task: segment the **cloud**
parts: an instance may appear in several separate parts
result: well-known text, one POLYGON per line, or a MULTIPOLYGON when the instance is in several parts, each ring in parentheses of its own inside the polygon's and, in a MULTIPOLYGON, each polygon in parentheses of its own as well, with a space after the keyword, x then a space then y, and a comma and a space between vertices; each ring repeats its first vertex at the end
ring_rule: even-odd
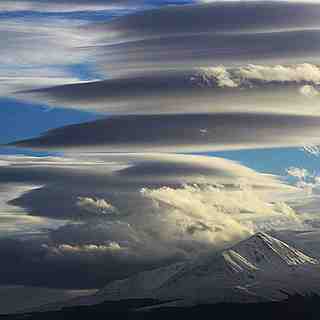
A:
POLYGON ((18 0, 13 2, 4 0, 5 1, 1 1, 0 8, 1 11, 24 11, 47 12, 64 12, 87 11, 114 10, 134 8, 135 9, 142 6, 144 2, 139 0, 134 2, 126 0, 95 0, 91 1, 87 0, 72 0, 67 2, 60 0, 18 0))
POLYGON ((110 31, 106 35, 106 40, 109 37, 119 39, 119 38, 142 39, 188 34, 238 32, 262 32, 297 29, 302 30, 316 28, 320 25, 318 19, 320 9, 317 3, 298 3, 280 2, 276 3, 263 1, 241 2, 216 1, 215 3, 204 5, 199 4, 184 6, 174 6, 142 12, 122 17, 114 21, 110 24, 104 24, 92 25, 98 30, 110 31), (283 16, 288 17, 283 20, 283 16))
POLYGON ((299 114, 315 114, 319 113, 314 103, 318 98, 316 86, 320 83, 320 70, 318 65, 305 63, 303 64, 275 65, 247 65, 236 67, 227 67, 222 65, 214 67, 198 68, 192 70, 156 72, 150 74, 138 75, 125 78, 77 83, 36 90, 23 91, 16 94, 17 98, 43 102, 53 105, 61 105, 88 110, 112 113, 149 113, 184 113, 207 112, 211 113, 232 112, 263 112, 299 114))
POLYGON ((319 93, 319 91, 312 86, 308 85, 307 85, 300 87, 300 93, 308 97, 312 98, 316 97, 319 93))
POLYGON ((270 82, 274 81, 279 82, 308 82, 316 84, 320 84, 320 70, 318 66, 306 63, 303 64, 290 66, 275 65, 277 66, 269 66, 249 65, 246 67, 242 67, 235 71, 235 74, 238 74, 239 78, 245 80, 258 80, 266 82, 270 82))
POLYGON ((117 214, 117 209, 112 205, 105 200, 103 199, 93 199, 89 197, 79 197, 77 202, 76 205, 84 209, 89 212, 100 215, 109 214, 117 214))
MULTIPOLYGON (((159 9, 141 11, 111 20, 104 23, 90 23, 92 18, 73 19, 53 17, 34 16, 30 17, 2 18, 0 22, 0 52, 3 64, 7 65, 19 75, 13 79, 4 72, 4 80, 9 81, 3 84, 3 93, 11 94, 17 90, 27 90, 51 85, 77 82, 77 77, 65 66, 70 65, 89 64, 93 71, 91 79, 117 77, 148 70, 156 70, 202 68, 210 68, 225 64, 227 67, 245 65, 249 61, 256 64, 277 63, 296 63, 307 60, 314 63, 318 63, 319 43, 319 22, 320 8, 318 4, 256 2, 250 3, 220 3, 206 4, 165 6, 159 9), (41 72, 42 68, 53 69, 42 79, 41 72), (55 77, 55 70, 65 75, 55 77)), ((131 1, 68 1, 45 1, 1 1, 3 10, 30 10, 49 11, 98 10, 102 8, 132 7, 131 1)), ((236 83, 220 70, 218 84, 224 83, 223 87, 234 87, 236 83)), ((83 104, 95 100, 89 97, 83 104)), ((144 7, 145 2, 138 4, 144 7)), ((137 1, 132 6, 137 6, 137 1)))
POLYGON ((208 250, 215 250, 231 244, 259 230, 305 229, 305 221, 284 202, 297 192, 297 188, 285 184, 275 176, 261 174, 230 160, 200 156, 164 154, 100 154, 73 159, 18 157, 1 157, 0 180, 7 185, 18 182, 27 184, 38 182, 43 186, 23 194, 10 203, 24 208, 34 216, 44 216, 53 219, 69 219, 64 224, 30 238, 0 239, 0 253, 3 261, 0 283, 4 283, 71 288, 88 288, 101 287, 109 281, 121 278, 140 271, 193 257, 208 250), (19 267, 23 262, 24 268, 19 267))
POLYGON ((102 245, 91 244, 81 245, 77 245, 61 244, 56 247, 48 247, 50 253, 48 254, 55 255, 75 255, 73 254, 80 255, 85 255, 85 258, 87 258, 88 254, 96 255, 99 254, 103 254, 106 252, 118 251, 123 250, 120 245, 116 242, 110 242, 110 243, 102 245))
POLYGON ((77 30, 81 24, 86 23, 78 20, 69 20, 61 18, 50 18, 46 19, 41 17, 37 18, 18 18, 12 19, 4 18, 0 19, 0 52, 2 59, 0 83, 0 96, 10 96, 14 91, 46 87, 54 85, 74 83, 81 83, 79 76, 73 73, 71 68, 67 67, 68 64, 80 64, 88 60, 87 53, 77 48, 89 39, 82 35, 77 30))
POLYGON ((311 62, 318 62, 319 44, 319 3, 267 2, 263 1, 253 2, 219 2, 208 4, 200 4, 185 6, 174 6, 142 12, 122 17, 105 24, 94 24, 85 28, 86 32, 92 32, 104 34, 103 38, 96 42, 97 63, 108 75, 123 76, 129 73, 170 69, 184 69, 192 67, 208 67, 221 64, 231 66, 244 64, 249 62, 257 64, 272 63, 305 62, 306 58, 311 62))
POLYGON ((315 144, 319 142, 319 117, 276 114, 242 113, 227 113, 225 114, 185 114, 163 115, 138 115, 113 117, 86 123, 68 126, 52 130, 37 138, 15 142, 14 146, 46 149, 84 151, 102 150, 110 152, 133 152, 182 151, 187 152, 202 151, 289 146, 302 146, 306 144, 315 144))

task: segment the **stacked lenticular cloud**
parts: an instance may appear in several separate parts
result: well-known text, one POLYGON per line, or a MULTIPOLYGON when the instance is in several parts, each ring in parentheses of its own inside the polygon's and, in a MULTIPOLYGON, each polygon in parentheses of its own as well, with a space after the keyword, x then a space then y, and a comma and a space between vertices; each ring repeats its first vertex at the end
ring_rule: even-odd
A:
MULTIPOLYGON (((218 250, 260 231, 304 230, 319 223, 318 218, 294 210, 286 201, 310 193, 299 185, 290 187, 282 178, 254 171, 237 162, 220 158, 177 153, 192 153, 201 151, 251 149, 310 146, 318 144, 320 139, 320 114, 318 107, 320 96, 320 5, 315 3, 250 1, 197 3, 187 4, 183 1, 166 1, 170 4, 154 9, 156 1, 137 1, 134 8, 129 1, 109 1, 108 5, 119 10, 111 20, 92 23, 80 23, 76 19, 64 29, 65 24, 43 26, 39 35, 28 35, 41 50, 37 59, 49 61, 50 68, 44 69, 49 76, 36 78, 30 75, 27 80, 13 78, 0 88, 15 98, 30 102, 102 113, 102 119, 56 128, 35 137, 14 141, 9 145, 64 152, 60 157, 3 157, 0 161, 0 183, 29 186, 30 190, 8 200, 11 205, 23 208, 33 217, 45 221, 59 221, 59 225, 38 232, 22 239, 0 239, 0 253, 3 261, 0 281, 18 284, 70 288, 95 288, 104 286, 108 282, 141 271, 194 257, 208 250, 218 250), (94 70, 95 78, 85 79, 67 78, 64 73, 51 70, 55 66, 61 66, 71 60, 77 65, 87 61, 94 70), (15 257, 20 257, 25 268, 22 273, 15 257), (59 55, 49 55, 55 45, 59 55), (129 13, 119 16, 123 5, 129 13)), ((22 39, 13 50, 19 59, 21 53, 31 65, 36 62, 28 47, 30 40, 22 39)), ((88 10, 106 10, 105 1, 72 1, 69 5, 88 10)), ((48 1, 47 12, 67 9, 64 1, 48 1)), ((20 38, 21 27, 12 22, 10 33, 16 39, 20 38)), ((17 5, 33 8, 39 1, 16 1, 17 5)), ((10 12, 12 4, 3 2, 2 6, 10 12)))

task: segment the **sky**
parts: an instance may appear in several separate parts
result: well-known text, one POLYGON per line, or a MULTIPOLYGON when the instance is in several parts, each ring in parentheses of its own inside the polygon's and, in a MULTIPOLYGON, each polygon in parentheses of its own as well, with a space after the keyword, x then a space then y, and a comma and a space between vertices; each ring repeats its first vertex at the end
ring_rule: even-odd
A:
POLYGON ((0 290, 9 300, 0 307, 0 313, 15 312, 22 309, 91 292, 114 280, 142 271, 195 257, 205 252, 220 250, 259 231, 271 232, 305 250, 313 256, 320 257, 317 241, 320 223, 319 206, 320 174, 319 170, 320 78, 320 1, 251 1, 71 0, 11 0, 0 2, 0 159, 0 290), (32 303, 25 298, 32 295, 32 303))

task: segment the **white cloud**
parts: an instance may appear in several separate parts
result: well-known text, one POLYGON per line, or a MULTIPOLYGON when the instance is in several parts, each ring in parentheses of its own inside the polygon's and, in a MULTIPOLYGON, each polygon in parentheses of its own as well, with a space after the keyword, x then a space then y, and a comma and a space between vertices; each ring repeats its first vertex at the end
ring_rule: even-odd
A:
MULTIPOLYGON (((235 68, 228 68, 222 65, 217 67, 200 68, 197 74, 199 79, 195 77, 190 79, 200 86, 208 87, 212 87, 214 86, 234 88, 241 86, 248 87, 250 88, 250 85, 254 85, 256 81, 267 83, 273 82, 286 83, 302 83, 306 82, 315 85, 320 84, 320 69, 318 65, 303 63, 304 64, 288 65, 255 65, 251 64, 235 68)), ((314 96, 318 94, 318 92, 312 85, 305 85, 300 88, 301 93, 307 96, 314 96)))
POLYGON ((133 2, 128 0, 109 0, 105 1, 101 0, 73 0, 69 1, 53 0, 16 0, 14 1, 2 0, 0 4, 0 10, 9 12, 14 11, 25 11, 48 12, 64 12, 87 11, 112 10, 129 9, 134 9, 142 6, 143 2, 139 0, 133 2))
POLYGON ((304 146, 303 146, 302 150, 311 155, 316 156, 314 157, 319 157, 320 153, 320 147, 316 145, 308 144, 304 146))
POLYGON ((291 167, 287 169, 287 173, 288 175, 299 179, 300 180, 306 179, 310 174, 307 169, 301 168, 291 167))
POLYGON ((191 239, 205 242, 217 247, 222 246, 229 242, 235 241, 259 230, 284 229, 291 227, 299 228, 303 228, 303 223, 292 209, 282 202, 271 203, 266 201, 259 193, 249 188, 241 188, 233 190, 211 186, 201 187, 194 185, 176 189, 165 187, 158 189, 142 189, 142 195, 153 201, 153 208, 152 213, 154 221, 159 220, 159 237, 166 239, 184 240, 191 239))
POLYGON ((313 86, 307 85, 303 85, 305 86, 302 86, 299 90, 301 94, 307 97, 313 98, 319 95, 319 91, 315 88, 313 86))
POLYGON ((118 252, 126 249, 121 247, 117 242, 110 241, 109 243, 96 245, 96 244, 75 245, 65 244, 61 244, 55 247, 53 246, 50 247, 46 245, 43 245, 43 247, 49 250, 49 254, 56 255, 61 255, 59 254, 68 255, 75 255, 73 254, 79 255, 90 255, 103 254, 113 252, 118 252))
POLYGON ((95 199, 88 197, 79 197, 77 202, 77 206, 78 206, 86 210, 86 211, 101 215, 110 214, 116 214, 119 212, 118 211, 113 205, 109 203, 104 199, 95 199))
POLYGON ((291 66, 277 65, 273 66, 253 65, 249 65, 235 70, 234 74, 240 78, 240 81, 247 80, 255 80, 267 82, 298 82, 296 83, 305 82, 309 82, 315 84, 320 84, 320 68, 316 65, 311 64, 307 63, 292 65, 291 66))
POLYGON ((217 66, 219 67, 201 68, 200 68, 198 72, 194 73, 196 74, 190 78, 191 82, 201 87, 209 87, 218 85, 218 87, 226 87, 231 88, 238 87, 238 83, 231 79, 231 75, 230 74, 224 66, 217 66))

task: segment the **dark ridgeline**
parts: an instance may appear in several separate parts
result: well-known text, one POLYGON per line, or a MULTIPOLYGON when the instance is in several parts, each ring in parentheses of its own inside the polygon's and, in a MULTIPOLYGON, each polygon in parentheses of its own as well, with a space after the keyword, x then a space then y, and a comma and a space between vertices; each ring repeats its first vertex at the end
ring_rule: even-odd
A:
POLYGON ((296 294, 289 296, 284 300, 276 302, 248 303, 221 303, 209 305, 199 305, 185 308, 179 307, 161 307, 147 310, 143 310, 144 307, 153 306, 159 304, 159 301, 148 299, 141 299, 123 300, 115 302, 106 302, 96 305, 65 308, 59 311, 1 316, 1 320, 43 319, 47 320, 72 319, 118 319, 187 319, 197 317, 206 317, 210 316, 210 319, 232 319, 241 318, 258 319, 268 319, 283 320, 288 319, 292 320, 319 319, 320 312, 319 308, 320 296, 315 294, 311 294, 304 296, 296 294))

